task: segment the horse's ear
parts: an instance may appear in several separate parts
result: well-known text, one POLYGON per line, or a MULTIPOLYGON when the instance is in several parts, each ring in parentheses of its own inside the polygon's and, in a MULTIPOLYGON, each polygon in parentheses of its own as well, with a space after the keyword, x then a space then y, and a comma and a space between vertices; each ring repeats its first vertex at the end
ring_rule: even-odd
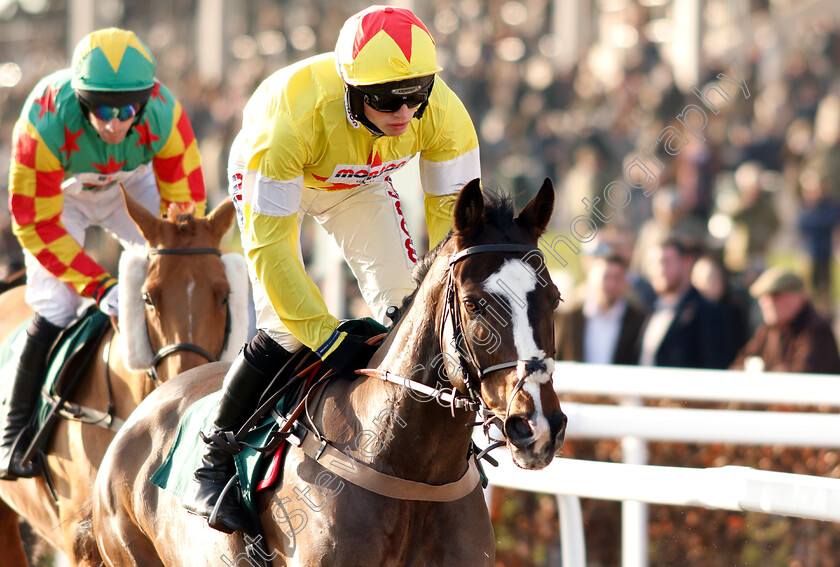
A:
POLYGON ((527 204, 515 220, 516 224, 531 232, 535 237, 539 237, 545 232, 552 214, 554 205, 554 190, 553 185, 550 179, 546 178, 542 186, 535 197, 527 204))
POLYGON ((220 241, 232 224, 235 216, 235 207, 231 198, 225 198, 220 204, 215 207, 207 217, 207 219, 210 229, 217 241, 220 241))
POLYGON ((160 225, 162 221, 156 216, 149 211, 127 192, 121 183, 118 184, 122 192, 126 206, 127 212, 147 242, 152 243, 159 233, 160 225))
POLYGON ((484 204, 484 199, 481 191, 479 179, 474 179, 463 186, 456 201, 453 211, 453 227, 456 234, 464 235, 479 230, 483 224, 484 204))

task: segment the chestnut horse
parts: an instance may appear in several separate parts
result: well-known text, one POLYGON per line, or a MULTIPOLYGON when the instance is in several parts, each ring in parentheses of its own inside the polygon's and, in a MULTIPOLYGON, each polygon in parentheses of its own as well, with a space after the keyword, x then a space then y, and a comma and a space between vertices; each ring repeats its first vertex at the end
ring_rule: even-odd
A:
MULTIPOLYGON (((234 208, 229 199, 202 219, 171 205, 168 220, 158 218, 125 194, 127 210, 149 245, 142 255, 125 252, 120 262, 120 329, 107 332, 96 347, 95 353, 68 400, 88 412, 78 420, 58 419, 48 442, 46 463, 54 494, 44 477, 0 482, 0 548, 4 567, 24 567, 28 565, 16 526, 20 515, 47 541, 65 552, 74 566, 101 565, 90 531, 90 521, 84 520, 97 469, 118 427, 159 382, 200 364, 216 360, 225 351, 232 350, 234 356, 248 329, 237 322, 231 332, 229 299, 243 312, 247 301, 247 280, 236 276, 246 287, 232 291, 228 276, 245 270, 244 257, 231 253, 222 258, 218 246, 234 220, 234 208), (135 266, 134 291, 123 273, 124 265, 135 266), (138 362, 150 365, 149 371, 134 367, 138 362), (136 321, 125 321, 133 311, 136 321)), ((16 287, 0 296, 0 341, 33 314, 24 301, 25 287, 16 287)))
POLYGON ((257 493, 256 504, 264 538, 262 550, 248 558, 245 544, 257 538, 252 534, 225 534, 209 528, 205 519, 187 513, 174 496, 147 481, 167 455, 181 416, 192 403, 221 387, 227 365, 219 363, 195 368, 164 385, 143 402, 109 448, 97 478, 92 504, 95 537, 106 565, 117 567, 139 566, 254 565, 258 555, 276 565, 494 567, 494 532, 470 451, 475 408, 502 429, 514 461, 523 468, 539 469, 548 465, 563 442, 566 420, 552 385, 553 355, 552 316, 561 296, 548 275, 536 242, 547 226, 553 207, 554 194, 550 179, 516 218, 509 198, 483 196, 477 179, 463 187, 453 207, 453 233, 422 261, 414 275, 419 287, 405 303, 404 313, 375 354, 363 379, 329 381, 309 399, 304 422, 310 430, 305 436, 315 447, 314 456, 292 444, 284 458, 281 483, 257 493))

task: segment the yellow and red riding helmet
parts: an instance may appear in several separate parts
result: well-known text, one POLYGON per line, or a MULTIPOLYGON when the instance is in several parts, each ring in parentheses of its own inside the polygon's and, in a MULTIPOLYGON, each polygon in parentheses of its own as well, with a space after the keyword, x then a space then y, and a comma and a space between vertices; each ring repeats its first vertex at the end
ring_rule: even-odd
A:
MULTIPOLYGON (((383 96, 391 94, 396 96, 423 89, 430 95, 435 74, 443 70, 436 62, 435 42, 425 25, 409 10, 396 7, 375 5, 368 8, 350 17, 345 23, 339 35, 335 50, 336 69, 347 87, 349 107, 354 118, 376 133, 382 133, 364 117, 363 102, 364 92, 383 96)), ((416 111, 415 116, 420 119, 427 105, 427 100, 416 111)))
POLYGON ((339 73, 346 84, 353 86, 371 85, 404 80, 432 75, 443 70, 436 62, 435 42, 425 25, 409 10, 390 6, 372 6, 351 17, 346 21, 339 35, 335 51, 336 63, 339 73))

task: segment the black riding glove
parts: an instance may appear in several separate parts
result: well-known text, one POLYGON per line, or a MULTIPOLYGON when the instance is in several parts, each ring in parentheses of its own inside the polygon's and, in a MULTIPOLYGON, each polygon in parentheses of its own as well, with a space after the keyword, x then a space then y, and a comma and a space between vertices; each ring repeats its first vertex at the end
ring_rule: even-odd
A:
POLYGON ((323 362, 341 377, 352 381, 358 376, 354 370, 366 367, 378 346, 365 343, 368 338, 386 332, 386 328, 370 318, 354 319, 343 322, 337 328, 340 342, 334 350, 322 358, 323 362))

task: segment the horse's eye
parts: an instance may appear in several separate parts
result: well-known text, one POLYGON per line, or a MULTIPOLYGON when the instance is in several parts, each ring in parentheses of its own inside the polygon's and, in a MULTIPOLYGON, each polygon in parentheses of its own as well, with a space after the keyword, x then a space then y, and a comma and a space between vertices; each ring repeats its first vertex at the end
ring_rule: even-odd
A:
POLYGON ((148 293, 142 293, 141 297, 146 306, 150 307, 154 307, 154 302, 150 294, 148 293))
POLYGON ((472 313, 476 313, 479 311, 479 307, 478 303, 472 300, 466 299, 463 303, 465 307, 468 311, 472 313))
POLYGON ((221 303, 223 306, 227 306, 229 303, 229 298, 230 298, 229 294, 226 294, 226 295, 222 297, 221 303))

